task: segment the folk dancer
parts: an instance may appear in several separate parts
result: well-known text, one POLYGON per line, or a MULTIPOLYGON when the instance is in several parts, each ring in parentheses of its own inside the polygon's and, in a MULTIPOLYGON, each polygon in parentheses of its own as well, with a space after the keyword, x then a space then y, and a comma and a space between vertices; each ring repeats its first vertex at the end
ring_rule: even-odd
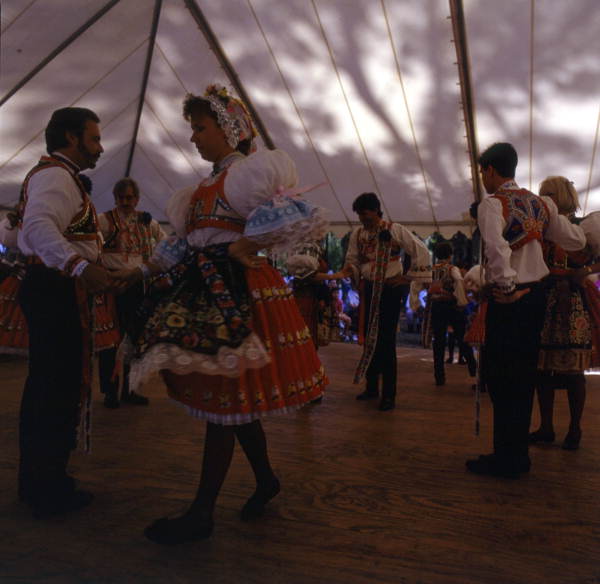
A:
POLYGON ((54 112, 45 131, 47 155, 27 174, 22 187, 19 206, 18 248, 27 256, 28 265, 19 292, 19 301, 27 322, 29 337, 29 371, 21 403, 20 429, 19 496, 32 507, 35 517, 43 517, 78 509, 89 504, 92 499, 91 493, 76 488, 75 480, 66 473, 69 456, 76 443, 76 433, 80 411, 89 397, 91 346, 90 295, 108 288, 111 281, 107 270, 98 264, 101 248, 95 209, 77 175, 82 170, 94 167, 102 152, 98 115, 83 108, 64 108, 54 112))
POLYGON ((483 152, 479 159, 480 171, 486 192, 492 195, 481 202, 478 209, 478 223, 485 246, 485 276, 491 289, 485 324, 485 342, 482 353, 484 378, 493 404, 494 428, 494 452, 466 462, 467 469, 473 473, 516 478, 529 471, 531 463, 528 452, 528 438, 541 330, 544 318, 545 302, 542 280, 549 272, 543 257, 542 244, 546 241, 557 242, 564 250, 577 251, 585 245, 585 238, 581 229, 559 215, 555 203, 548 197, 539 197, 517 185, 514 179, 518 157, 513 145, 506 143, 496 143, 483 152))
POLYGON ((427 282, 431 280, 431 262, 429 252, 423 242, 402 225, 382 220, 380 201, 374 193, 363 193, 353 201, 353 209, 357 214, 362 225, 353 231, 350 238, 343 271, 352 276, 360 291, 360 321, 359 342, 364 343, 364 351, 355 376, 356 384, 366 372, 366 389, 357 396, 358 401, 378 398, 380 378, 382 384, 379 411, 389 411, 395 407, 397 373, 396 334, 400 311, 406 299, 405 285, 413 280, 427 282), (401 257, 402 249, 410 256, 411 262, 408 272, 404 273, 401 257))
MULTIPOLYGON (((537 389, 540 412, 540 427, 529 435, 530 443, 551 443, 555 438, 553 420, 554 398, 555 389, 567 389, 570 414, 570 426, 562 444, 564 450, 575 450, 579 448, 581 437, 581 422, 586 396, 585 370, 598 365, 598 346, 593 353, 594 330, 598 330, 598 291, 592 283, 586 283, 584 276, 592 272, 592 265, 599 252, 592 249, 593 238, 587 238, 587 247, 582 251, 568 253, 555 243, 549 242, 544 243, 544 256, 551 274, 545 282, 546 310, 541 336, 541 346, 538 362, 539 375, 537 389)), ((539 192, 541 196, 551 197, 560 213, 575 223, 575 213, 579 206, 578 194, 570 180, 560 176, 551 176, 542 181, 539 192)), ((594 217, 582 219, 579 224, 586 234, 597 229, 589 230, 594 217)))
MULTIPOLYGON (((167 236, 156 220, 152 219, 151 214, 136 210, 140 197, 139 187, 134 179, 126 177, 118 181, 112 188, 116 207, 99 215, 99 225, 104 239, 103 252, 103 264, 110 270, 126 270, 134 268, 149 260, 157 243, 167 236)), ((125 364, 121 380, 115 373, 116 345, 99 352, 99 367, 101 391, 104 395, 104 405, 109 408, 115 408, 119 406, 120 401, 137 405, 148 405, 148 398, 129 389, 129 366, 125 364), (119 380, 122 384, 120 399, 118 390, 119 380)), ((141 282, 105 301, 116 304, 117 320, 122 339, 127 332, 131 333, 131 321, 144 296, 144 286, 141 282)))
POLYGON ((134 389, 154 372, 161 371, 170 396, 207 424, 202 472, 196 496, 184 516, 159 519, 145 530, 148 539, 167 545, 211 536, 215 503, 232 458, 236 436, 254 471, 257 489, 241 509, 241 520, 252 520, 263 514, 266 504, 280 492, 280 484, 268 458, 266 437, 261 424, 262 416, 292 411, 320 396, 327 381, 307 329, 289 289, 277 271, 255 252, 287 239, 291 246, 323 237, 313 229, 314 215, 306 202, 296 196, 284 198, 282 191, 294 191, 297 180, 296 168, 288 155, 281 150, 254 152, 254 127, 243 103, 218 86, 209 86, 203 96, 188 95, 184 103, 184 117, 191 123, 191 139, 202 158, 214 164, 212 173, 198 185, 176 193, 167 204, 167 215, 177 237, 159 243, 150 261, 120 276, 130 282, 168 270, 174 287, 148 310, 149 317, 137 340, 130 381, 134 389), (281 193, 276 204, 273 194, 281 193))
POLYGON ((452 248, 450 242, 441 242, 436 245, 434 253, 437 262, 432 269, 432 282, 428 292, 428 302, 431 313, 431 328, 433 337, 434 374, 436 386, 441 386, 445 384, 444 357, 448 326, 452 327, 455 340, 458 345, 460 353, 466 359, 470 376, 476 376, 476 362, 471 348, 463 342, 466 324, 465 309, 468 303, 463 278, 458 267, 451 264, 452 248))

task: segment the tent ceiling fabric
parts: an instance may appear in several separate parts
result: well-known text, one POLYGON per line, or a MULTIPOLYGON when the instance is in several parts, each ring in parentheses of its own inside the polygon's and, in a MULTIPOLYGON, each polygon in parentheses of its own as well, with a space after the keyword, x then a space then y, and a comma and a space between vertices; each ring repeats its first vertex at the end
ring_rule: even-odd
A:
MULTIPOLYGON (((343 224, 355 217, 351 210, 352 199, 365 190, 378 192, 391 219, 417 225, 460 224, 473 198, 450 12, 446 0, 223 0, 195 0, 276 146, 287 150, 297 163, 302 184, 329 183, 306 196, 330 210, 331 221, 343 224)), ((100 115, 105 152, 95 170, 86 172, 94 182, 93 197, 100 211, 112 207, 112 186, 126 171, 140 97, 144 101, 130 175, 139 182, 142 194, 141 206, 163 221, 165 202, 173 191, 199 181, 210 169, 189 143, 189 128, 181 116, 181 103, 186 92, 200 93, 212 81, 232 87, 228 77, 183 0, 163 0, 146 91, 141 95, 155 0, 119 0, 0 107, 0 206, 14 205, 23 176, 44 150, 43 130, 53 109, 73 105, 92 108, 100 115)), ((600 166, 592 160, 599 116, 600 48, 598 0, 534 0, 505 3, 488 0, 464 0, 464 7, 471 65, 477 137, 481 148, 495 141, 512 141, 519 153, 518 182, 535 190, 541 179, 550 174, 563 174, 575 182, 583 206, 590 183, 587 211, 600 209, 600 166)), ((2 13, 0 96, 4 96, 66 40, 109 4, 108 0, 79 0, 75 11, 70 0, 5 0, 2 13)))

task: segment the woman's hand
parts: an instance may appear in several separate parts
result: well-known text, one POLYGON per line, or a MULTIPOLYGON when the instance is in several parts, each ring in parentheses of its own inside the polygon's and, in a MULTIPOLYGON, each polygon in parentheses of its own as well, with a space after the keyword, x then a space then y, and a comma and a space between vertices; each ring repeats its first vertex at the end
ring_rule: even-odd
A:
POLYGON ((141 270, 137 267, 132 269, 123 269, 114 271, 110 274, 113 279, 119 283, 128 285, 125 287, 128 287, 136 283, 143 280, 143 274, 141 270))
POLYGON ((502 292, 499 288, 494 288, 492 292, 493 298, 497 303, 504 304, 510 304, 516 302, 522 298, 522 297, 530 292, 529 288, 522 289, 520 290, 516 290, 510 294, 506 294, 502 292))
POLYGON ((240 263, 248 268, 259 268, 263 266, 267 263, 267 257, 255 255, 259 248, 260 249, 258 245, 244 238, 242 238, 230 244, 228 248, 228 254, 230 258, 240 263))

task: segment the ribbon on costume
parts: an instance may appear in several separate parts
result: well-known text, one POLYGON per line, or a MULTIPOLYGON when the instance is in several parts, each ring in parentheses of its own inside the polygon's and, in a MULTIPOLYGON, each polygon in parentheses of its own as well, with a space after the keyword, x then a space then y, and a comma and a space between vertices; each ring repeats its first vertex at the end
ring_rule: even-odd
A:
POLYGON ((93 361, 94 345, 95 296, 88 293, 80 280, 75 279, 75 291, 80 317, 82 337, 82 370, 80 404, 80 420, 78 430, 78 438, 85 453, 91 453, 91 428, 92 394, 93 361))

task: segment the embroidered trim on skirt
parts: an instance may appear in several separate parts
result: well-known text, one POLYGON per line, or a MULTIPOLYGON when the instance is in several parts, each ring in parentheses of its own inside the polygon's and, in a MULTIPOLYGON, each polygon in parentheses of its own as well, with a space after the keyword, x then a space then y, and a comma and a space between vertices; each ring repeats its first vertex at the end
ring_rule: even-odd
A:
POLYGON ((13 273, 6 277, 0 285, 0 353, 8 354, 27 355, 29 343, 27 325, 25 318, 18 301, 18 292, 21 284, 21 280, 18 274, 13 273))
POLYGON ((592 354, 592 333, 589 313, 582 289, 568 278, 550 278, 546 286, 546 311, 543 329, 541 335, 541 343, 538 361, 538 369, 544 371, 552 371, 566 373, 577 373, 582 372, 590 367, 592 354))
POLYGON ((121 334, 119 329, 116 302, 114 294, 106 293, 95 295, 96 320, 95 323, 95 341, 94 348, 96 352, 116 347, 118 346, 121 340, 121 334))
POLYGON ((251 332, 238 347, 220 347, 232 355, 231 366, 223 368, 219 352, 210 354, 191 349, 189 344, 193 341, 197 347, 201 339, 194 328, 202 328, 207 315, 216 318, 213 308, 201 301, 197 307, 201 309, 193 315, 180 313, 181 319, 168 319, 174 314, 173 309, 179 305, 178 292, 186 295, 189 288, 184 283, 167 296, 170 300, 157 304, 156 313, 152 314, 138 345, 146 347, 132 363, 130 381, 132 388, 155 372, 160 372, 167 386, 169 397, 184 405, 194 417, 225 425, 246 423, 272 413, 283 413, 292 411, 321 396, 327 381, 323 368, 318 358, 307 327, 299 312, 291 291, 277 271, 269 265, 259 269, 243 270, 238 264, 226 263, 236 269, 226 278, 228 287, 235 288, 242 286, 248 295, 251 332), (161 335, 170 333, 160 329, 159 323, 165 325, 167 321, 171 324, 181 324, 186 330, 179 336, 180 342, 162 342, 161 335), (208 374, 205 367, 209 359, 215 365, 208 374), (171 316, 159 315, 160 311, 171 311, 171 316), (243 358, 235 358, 236 349, 243 358), (241 268, 241 278, 234 273, 241 268), (189 368, 187 372, 182 371, 181 366, 189 368), (159 353, 161 361, 155 359, 159 353))
MULTIPOLYGON (((18 302, 18 294, 22 279, 17 275, 11 273, 0 285, 0 353, 28 356, 29 346, 27 323, 18 302)), ((96 321, 94 347, 96 351, 116 347, 120 344, 121 337, 116 318, 116 304, 112 295, 101 294, 95 297, 96 311, 96 321)))

